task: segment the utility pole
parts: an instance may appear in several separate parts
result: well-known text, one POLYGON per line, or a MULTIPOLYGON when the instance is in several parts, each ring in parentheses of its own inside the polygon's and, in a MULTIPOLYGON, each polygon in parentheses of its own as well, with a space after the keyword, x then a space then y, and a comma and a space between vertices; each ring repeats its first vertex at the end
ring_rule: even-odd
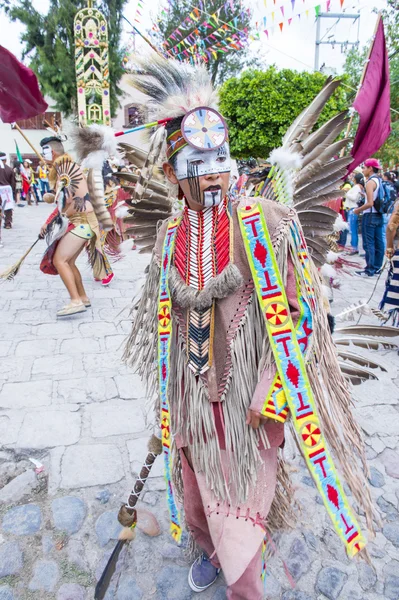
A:
POLYGON ((342 42, 334 40, 324 41, 320 38, 321 32, 321 19, 323 18, 346 19, 357 20, 360 27, 360 13, 351 14, 341 13, 332 13, 328 12, 326 13, 319 13, 316 19, 316 32, 315 53, 315 57, 314 70, 319 72, 319 67, 320 45, 323 44, 333 45, 331 46, 340 45, 342 47, 350 45, 357 46, 359 43, 359 27, 358 30, 358 40, 355 42, 346 41, 342 42))

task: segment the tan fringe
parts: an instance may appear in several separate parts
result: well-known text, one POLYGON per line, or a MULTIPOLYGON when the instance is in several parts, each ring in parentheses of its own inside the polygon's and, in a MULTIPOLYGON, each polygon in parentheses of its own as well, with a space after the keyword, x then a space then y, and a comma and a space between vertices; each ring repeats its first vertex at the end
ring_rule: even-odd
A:
POLYGON ((158 398, 158 373, 157 366, 158 344, 158 321, 157 317, 158 305, 157 301, 159 293, 160 268, 157 260, 154 254, 151 261, 149 271, 139 303, 133 305, 130 315, 133 321, 132 330, 126 343, 122 359, 126 364, 134 369, 141 377, 146 385, 147 397, 153 398, 156 393, 158 398))
POLYGON ((266 522, 266 527, 272 535, 277 532, 295 528, 300 510, 299 505, 295 499, 295 492, 292 484, 289 470, 291 469, 285 462, 282 455, 282 450, 279 449, 278 453, 277 476, 277 481, 275 495, 266 522))

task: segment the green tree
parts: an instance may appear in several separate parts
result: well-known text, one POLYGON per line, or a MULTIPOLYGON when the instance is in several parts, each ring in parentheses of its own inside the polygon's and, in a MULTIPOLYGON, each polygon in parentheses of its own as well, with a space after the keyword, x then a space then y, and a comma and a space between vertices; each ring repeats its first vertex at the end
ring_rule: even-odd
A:
MULTIPOLYGON (((4 9, 11 21, 18 21, 25 25, 26 29, 21 38, 24 48, 22 57, 30 57, 30 66, 37 75, 43 92, 48 95, 55 101, 57 109, 68 115, 76 112, 76 96, 74 31, 73 27, 75 14, 81 9, 87 7, 87 0, 51 0, 47 14, 42 14, 33 8, 31 0, 0 0, 0 8, 4 9)), ((120 41, 122 30, 122 11, 128 0, 101 0, 96 3, 96 7, 103 13, 108 23, 111 113, 114 115, 119 104, 118 98, 122 93, 118 83, 124 72, 122 65, 123 51, 120 47, 120 41)))
POLYGON ((175 0, 170 2, 168 11, 160 10, 157 21, 159 29, 158 34, 158 45, 169 50, 171 56, 176 56, 170 49, 180 43, 179 49, 181 60, 190 55, 187 48, 193 40, 197 52, 204 52, 213 83, 221 83, 228 77, 235 75, 245 67, 252 66, 260 66, 258 58, 250 53, 246 48, 224 52, 221 48, 241 38, 245 42, 245 29, 249 34, 251 17, 249 10, 244 7, 243 0, 231 3, 220 0, 207 0, 202 11, 193 12, 198 4, 188 0, 175 0), (175 41, 170 37, 181 23, 182 38, 177 36, 175 41), (230 25, 229 30, 218 32, 226 23, 230 25), (188 37, 190 38, 186 46, 180 41, 188 37), (169 46, 161 46, 165 40, 169 42, 169 46), (212 28, 205 26, 206 21, 212 28), (214 53, 207 49, 212 47, 214 53), (183 55, 185 49, 187 54, 183 55), (216 20, 212 15, 216 15, 216 20))
MULTIPOLYGON (((248 70, 238 77, 229 79, 220 88, 220 109, 228 122, 232 154, 237 158, 253 157, 266 159, 272 150, 280 145, 284 134, 295 118, 314 98, 324 85, 326 77, 320 73, 297 72, 289 69, 278 70, 273 66, 264 71, 248 70)), ((345 89, 340 87, 329 101, 320 118, 320 124, 348 106, 345 89)))

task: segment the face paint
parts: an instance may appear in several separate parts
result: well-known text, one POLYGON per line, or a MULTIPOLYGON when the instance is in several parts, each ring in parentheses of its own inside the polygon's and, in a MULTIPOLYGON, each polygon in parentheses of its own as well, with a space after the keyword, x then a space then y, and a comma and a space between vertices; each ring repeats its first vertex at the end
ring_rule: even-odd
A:
POLYGON ((179 181, 186 179, 190 177, 189 171, 191 167, 197 167, 197 176, 200 177, 204 175, 230 172, 231 166, 229 148, 228 144, 226 144, 219 149, 208 151, 201 151, 189 146, 187 146, 178 152, 176 164, 176 175, 179 181))
POLYGON ((198 204, 208 207, 218 205, 222 200, 222 195, 220 186, 214 186, 210 185, 209 188, 201 192, 199 177, 207 175, 225 173, 230 172, 231 168, 230 156, 228 144, 226 144, 217 149, 209 151, 201 151, 192 147, 188 146, 184 148, 177 154, 176 167, 176 175, 179 181, 187 179, 190 187, 190 192, 193 200, 198 204))
POLYGON ((50 146, 46 145, 42 147, 42 151, 41 153, 44 159, 50 161, 52 160, 52 150, 50 146))

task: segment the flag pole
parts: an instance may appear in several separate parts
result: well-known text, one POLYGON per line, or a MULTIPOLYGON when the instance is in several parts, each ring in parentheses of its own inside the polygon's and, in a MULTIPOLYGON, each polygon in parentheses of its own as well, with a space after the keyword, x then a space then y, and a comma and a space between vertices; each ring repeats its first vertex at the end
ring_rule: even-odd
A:
MULTIPOLYGON (((366 74, 369 62, 370 57, 373 49, 378 28, 380 21, 382 18, 382 14, 383 13, 379 12, 373 36, 373 39, 368 51, 367 57, 364 65, 362 74, 354 101, 355 103, 356 98, 360 91, 364 81, 366 74)), ((354 115, 352 112, 345 134, 345 138, 348 138, 352 126, 354 115)), ((346 149, 346 147, 342 148, 340 156, 343 157, 346 149)))
POLYGON ((10 125, 12 128, 17 130, 28 144, 33 151, 37 156, 39 159, 41 163, 45 164, 43 157, 37 150, 26 136, 16 122, 10 125))

